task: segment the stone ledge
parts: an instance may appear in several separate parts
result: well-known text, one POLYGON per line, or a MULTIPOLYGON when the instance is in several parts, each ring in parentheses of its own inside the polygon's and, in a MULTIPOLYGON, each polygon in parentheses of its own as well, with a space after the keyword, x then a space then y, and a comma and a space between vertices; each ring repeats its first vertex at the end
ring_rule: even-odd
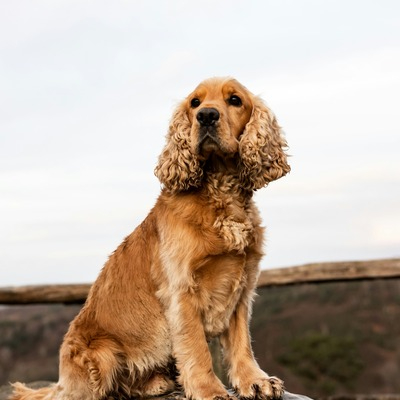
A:
MULTIPOLYGON (((172 400, 184 400, 185 398, 182 393, 178 392, 173 392, 173 393, 155 398, 153 399, 172 400)), ((293 394, 289 392, 285 392, 282 400, 313 400, 308 397, 303 395, 293 394)), ((11 385, 4 385, 0 387, 0 400, 6 400, 11 394, 11 385)), ((35 389, 48 386, 53 382, 42 381, 38 381, 27 384, 27 386, 35 389)), ((387 400, 394 400, 392 399, 384 399, 387 400)), ((152 400, 147 398, 146 400, 152 400)), ((345 400, 350 400, 346 398, 345 400)), ((395 400, 400 400, 399 398, 395 400)), ((372 399, 367 399, 370 400, 372 399)))

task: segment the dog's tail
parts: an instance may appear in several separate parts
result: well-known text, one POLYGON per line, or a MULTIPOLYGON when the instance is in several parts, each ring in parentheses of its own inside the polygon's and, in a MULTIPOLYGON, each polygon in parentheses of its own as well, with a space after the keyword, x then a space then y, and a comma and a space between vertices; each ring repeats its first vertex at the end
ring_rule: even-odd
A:
POLYGON ((59 390, 58 384, 54 384, 50 386, 37 389, 32 389, 28 387, 24 384, 19 382, 17 382, 13 384, 12 383, 13 391, 11 395, 7 400, 55 400, 57 396, 56 395, 59 390))

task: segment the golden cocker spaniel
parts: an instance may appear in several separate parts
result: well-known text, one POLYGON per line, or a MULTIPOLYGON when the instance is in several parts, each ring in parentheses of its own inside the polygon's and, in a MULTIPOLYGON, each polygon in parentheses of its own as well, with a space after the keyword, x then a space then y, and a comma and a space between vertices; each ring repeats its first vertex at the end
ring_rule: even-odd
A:
POLYGON ((14 384, 13 400, 100 400, 109 396, 121 398, 155 396, 171 391, 179 384, 187 397, 200 400, 225 399, 231 396, 214 373, 207 340, 216 337, 220 338, 230 383, 240 398, 280 398, 284 392, 282 381, 263 372, 255 361, 251 347, 249 331, 249 318, 262 255, 263 231, 259 214, 252 198, 254 191, 283 176, 290 171, 285 153, 286 143, 274 116, 261 100, 234 79, 226 78, 213 78, 203 82, 179 105, 172 118, 165 145, 155 170, 163 188, 156 204, 142 224, 128 236, 110 257, 91 289, 84 307, 71 324, 60 349, 60 379, 54 386, 34 391, 19 383, 14 384))

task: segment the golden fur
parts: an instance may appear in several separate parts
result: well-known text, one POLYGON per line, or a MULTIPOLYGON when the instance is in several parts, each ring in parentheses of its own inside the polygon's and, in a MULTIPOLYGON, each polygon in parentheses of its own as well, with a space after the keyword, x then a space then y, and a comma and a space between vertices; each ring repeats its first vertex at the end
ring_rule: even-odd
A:
POLYGON ((257 209, 252 199, 252 193, 289 172, 285 151, 286 143, 274 116, 262 102, 235 80, 228 78, 212 78, 201 83, 177 108, 172 118, 166 143, 154 172, 164 186, 155 206, 144 221, 112 254, 91 289, 84 307, 71 324, 60 350, 60 382, 49 388, 32 390, 19 383, 14 384, 13 400, 98 400, 108 397, 154 396, 173 390, 176 383, 183 387, 187 397, 197 399, 213 399, 228 398, 229 394, 213 371, 207 340, 219 336, 230 381, 238 396, 244 398, 280 398, 283 392, 283 384, 278 378, 269 376, 259 368, 253 356, 248 327, 252 301, 259 272, 258 264, 262 256, 263 229, 257 209))

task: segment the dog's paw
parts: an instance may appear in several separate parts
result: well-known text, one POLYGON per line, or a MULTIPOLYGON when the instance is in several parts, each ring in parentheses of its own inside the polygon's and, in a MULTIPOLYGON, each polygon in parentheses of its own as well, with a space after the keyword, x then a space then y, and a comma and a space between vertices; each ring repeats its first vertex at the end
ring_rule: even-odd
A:
POLYGON ((228 393, 227 394, 223 396, 219 395, 213 397, 212 400, 237 400, 237 398, 235 396, 231 395, 228 393))
MULTIPOLYGON (((217 394, 211 397, 200 398, 202 399, 200 400, 239 400, 234 395, 227 392, 225 393, 227 394, 217 394)), ((198 400, 197 398, 196 400, 198 400)))
POLYGON ((220 390, 200 390, 194 391, 190 394, 186 394, 186 398, 190 399, 191 400, 238 400, 235 396, 224 389, 220 390))
POLYGON ((175 390, 175 383, 170 379, 166 376, 162 374, 154 374, 145 384, 142 390, 141 397, 154 397, 164 395, 169 393, 175 390))
POLYGON ((189 396, 186 396, 191 400, 237 400, 237 397, 227 392, 226 393, 210 394, 200 394, 200 393, 189 396))
POLYGON ((251 381, 245 384, 242 383, 241 385, 234 388, 235 392, 240 399, 254 399, 261 400, 270 399, 268 400, 277 399, 281 399, 284 393, 284 386, 283 381, 276 377, 272 376, 266 376, 251 381))

